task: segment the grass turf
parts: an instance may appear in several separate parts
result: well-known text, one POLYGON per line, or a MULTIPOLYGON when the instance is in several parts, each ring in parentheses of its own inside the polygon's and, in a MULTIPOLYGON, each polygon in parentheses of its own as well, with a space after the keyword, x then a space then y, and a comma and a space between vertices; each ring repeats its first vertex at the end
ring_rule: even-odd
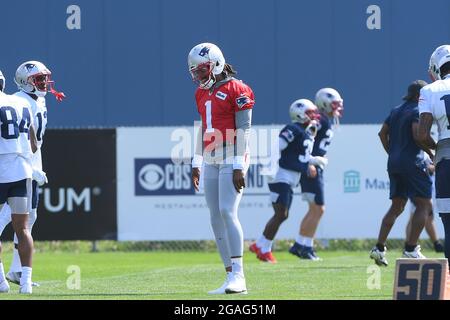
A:
MULTIPOLYGON (((111 252, 89 253, 37 253, 34 259, 33 280, 41 284, 39 288, 34 288, 32 296, 18 295, 18 285, 11 284, 11 291, 6 294, 0 294, 0 299, 153 299, 165 300, 176 299, 182 300, 203 299, 235 300, 248 299, 372 299, 392 299, 395 259, 401 256, 401 251, 389 251, 387 257, 390 264, 388 268, 381 268, 381 289, 367 289, 367 281, 370 275, 367 267, 375 265, 366 251, 323 251, 318 253, 324 260, 315 262, 300 260, 286 252, 274 252, 279 264, 272 265, 258 261, 252 252, 245 252, 245 271, 249 295, 223 295, 215 296, 207 295, 206 291, 220 287, 225 277, 218 253, 210 252, 111 252), (75 265, 79 267, 81 278, 81 288, 77 290, 68 289, 67 282, 71 280, 68 268, 75 265)), ((3 255, 3 262, 7 270, 12 255, 8 252, 3 255)), ((424 254, 428 257, 443 257, 427 250, 424 254)))

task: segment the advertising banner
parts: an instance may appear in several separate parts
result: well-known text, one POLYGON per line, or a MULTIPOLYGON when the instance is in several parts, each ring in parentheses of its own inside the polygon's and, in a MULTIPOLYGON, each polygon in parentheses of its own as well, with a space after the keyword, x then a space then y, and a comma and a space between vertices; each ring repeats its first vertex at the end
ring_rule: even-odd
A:
POLYGON ((35 240, 87 240, 116 239, 117 234, 116 213, 116 144, 115 129, 95 129, 53 130, 46 130, 45 141, 42 148, 43 168, 47 174, 48 183, 41 188, 39 193, 38 218, 33 229, 33 236, 35 240))
MULTIPOLYGON (((190 154, 193 149, 193 128, 185 127, 159 127, 155 128, 119 128, 117 132, 118 198, 118 240, 189 240, 214 239, 209 220, 209 212, 202 192, 196 193, 191 184, 190 154)), ((328 154, 329 163, 324 172, 326 209, 317 233, 317 238, 376 238, 383 217, 390 205, 389 194, 389 181, 386 169, 387 155, 379 142, 378 133, 381 125, 342 125, 336 129, 328 154)), ((239 215, 246 239, 253 239, 260 236, 266 223, 273 213, 267 183, 271 173, 269 169, 277 155, 278 133, 282 125, 256 126, 252 130, 251 147, 251 163, 247 176, 246 187, 239 209, 239 215)), ((300 222, 307 211, 307 203, 301 200, 300 187, 296 187, 289 219, 280 228, 277 239, 294 238, 298 232, 300 222)), ((391 237, 403 238, 409 212, 409 203, 392 230, 391 237)), ((441 224, 438 220, 439 233, 443 234, 441 224)))

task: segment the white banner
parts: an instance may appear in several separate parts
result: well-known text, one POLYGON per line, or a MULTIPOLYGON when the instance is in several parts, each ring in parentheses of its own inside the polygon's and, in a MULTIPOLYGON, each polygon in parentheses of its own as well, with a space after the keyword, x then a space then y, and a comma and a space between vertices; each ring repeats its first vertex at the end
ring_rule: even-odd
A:
MULTIPOLYGON (((129 240, 195 240, 214 239, 209 220, 209 213, 203 194, 195 194, 190 181, 190 162, 173 164, 172 159, 190 158, 193 140, 193 128, 183 127, 157 127, 153 128, 117 128, 118 222, 118 239, 122 241, 129 240)), ((386 169, 387 156, 378 139, 379 125, 341 125, 336 131, 327 156, 330 161, 324 172, 326 210, 318 229, 317 238, 376 238, 383 217, 390 205, 389 194, 389 181, 386 169)), ((260 236, 267 221, 273 214, 265 172, 272 156, 271 150, 276 144, 280 125, 275 126, 254 126, 251 142, 252 163, 247 176, 247 185, 240 206, 239 215, 246 239, 254 239, 260 236)), ((281 226, 277 235, 278 239, 294 238, 298 232, 300 222, 307 210, 307 203, 301 200, 300 189, 296 188, 289 219, 281 226)), ((409 212, 409 203, 405 211, 394 226, 390 234, 391 238, 403 238, 409 212)), ((442 222, 436 217, 439 235, 443 236, 442 222)))

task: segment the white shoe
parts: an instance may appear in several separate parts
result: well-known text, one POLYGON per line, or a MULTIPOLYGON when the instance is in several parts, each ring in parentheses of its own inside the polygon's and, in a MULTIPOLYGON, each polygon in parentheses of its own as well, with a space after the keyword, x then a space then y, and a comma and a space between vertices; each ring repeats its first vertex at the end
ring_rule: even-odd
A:
POLYGON ((385 249, 384 251, 380 251, 377 247, 375 247, 371 250, 370 254, 370 258, 373 259, 378 266, 388 266, 388 262, 385 256, 387 250, 385 246, 384 250, 385 249))
MULTIPOLYGON (((15 284, 20 285, 21 272, 17 272, 9 271, 6 275, 6 279, 15 284)), ((39 287, 40 285, 39 283, 33 282, 32 281, 32 286, 35 287, 39 287)))
POLYGON ((421 249, 420 245, 417 245, 414 250, 414 251, 409 252, 407 251, 403 251, 403 257, 406 258, 421 259, 425 259, 426 257, 421 253, 421 249))
POLYGON ((31 283, 27 283, 25 284, 20 286, 19 293, 22 294, 32 294, 32 285, 31 283))
POLYGON ((231 278, 228 284, 225 289, 225 293, 228 294, 247 294, 246 282, 245 279, 244 275, 240 273, 235 273, 237 274, 232 274, 231 278))
POLYGON ((9 284, 7 280, 5 280, 0 283, 0 293, 8 293, 10 289, 10 288, 9 284))
POLYGON ((208 292, 208 294, 214 295, 217 294, 226 294, 225 289, 228 285, 229 282, 231 278, 232 273, 231 272, 227 272, 227 276, 225 281, 222 286, 217 289, 213 290, 208 292))

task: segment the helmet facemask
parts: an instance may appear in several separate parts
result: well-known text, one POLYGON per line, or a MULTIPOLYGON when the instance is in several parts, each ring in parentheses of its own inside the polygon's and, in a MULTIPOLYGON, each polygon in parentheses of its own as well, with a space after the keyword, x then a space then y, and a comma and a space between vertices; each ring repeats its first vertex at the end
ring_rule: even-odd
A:
POLYGON ((54 82, 52 81, 51 80, 51 73, 39 73, 31 76, 27 79, 27 81, 34 89, 34 91, 30 93, 35 94, 40 97, 45 97, 46 93, 52 90, 54 82))
POLYGON ((318 120, 315 119, 310 121, 305 130, 310 136, 315 137, 316 137, 317 133, 319 129, 319 120, 318 120))
POLYGON ((320 114, 319 114, 317 109, 308 109, 305 113, 308 119, 307 121, 308 123, 312 121, 316 121, 320 120, 320 114))
POLYGON ((344 108, 343 105, 343 100, 335 100, 330 103, 331 109, 331 114, 335 124, 338 125, 339 125, 339 120, 343 115, 344 108))
POLYGON ((216 81, 215 75, 213 73, 214 65, 215 64, 211 61, 196 65, 198 66, 191 66, 189 71, 194 82, 198 84, 198 86, 202 89, 208 89, 212 87, 212 86, 216 81))

